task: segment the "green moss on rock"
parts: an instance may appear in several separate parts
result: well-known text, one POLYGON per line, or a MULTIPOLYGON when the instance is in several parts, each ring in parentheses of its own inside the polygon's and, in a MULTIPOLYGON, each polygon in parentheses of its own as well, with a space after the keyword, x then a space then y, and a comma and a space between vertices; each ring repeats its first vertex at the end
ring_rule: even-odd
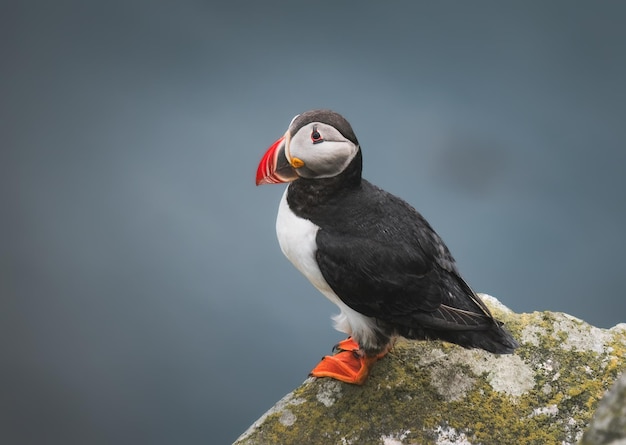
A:
POLYGON ((615 445, 626 444, 626 374, 622 374, 606 396, 602 399, 593 417, 590 428, 586 431, 580 445, 615 445))
POLYGON ((328 379, 308 379, 299 387, 280 401, 237 440, 236 445, 293 444, 309 443, 314 444, 379 444, 388 445, 411 444, 518 444, 574 444, 580 439, 605 391, 626 367, 626 330, 619 326, 609 330, 596 328, 566 314, 546 312, 516 315, 491 297, 483 296, 485 301, 520 341, 521 347, 515 354, 498 356, 479 350, 468 350, 443 342, 420 342, 398 341, 392 352, 374 367, 366 384, 362 388, 328 379))

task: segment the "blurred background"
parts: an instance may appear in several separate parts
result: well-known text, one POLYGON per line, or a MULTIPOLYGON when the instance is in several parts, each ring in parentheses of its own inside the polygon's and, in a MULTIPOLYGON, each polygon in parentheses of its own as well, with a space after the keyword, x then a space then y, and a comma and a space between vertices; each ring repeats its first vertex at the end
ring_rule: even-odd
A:
POLYGON ((254 187, 255 168, 266 148, 284 133, 293 115, 320 106, 341 112, 352 124, 364 151, 364 177, 415 205, 446 241, 467 281, 478 291, 492 294, 516 312, 564 311, 604 329, 626 320, 626 301, 623 290, 626 205, 626 35, 624 2, 333 2, 235 2, 114 0, 110 1, 2 1, 0 16, 0 331, 0 442, 4 444, 229 444, 277 400, 301 383, 318 360, 343 336, 333 330, 329 316, 337 311, 281 254, 273 228, 283 186, 254 187))

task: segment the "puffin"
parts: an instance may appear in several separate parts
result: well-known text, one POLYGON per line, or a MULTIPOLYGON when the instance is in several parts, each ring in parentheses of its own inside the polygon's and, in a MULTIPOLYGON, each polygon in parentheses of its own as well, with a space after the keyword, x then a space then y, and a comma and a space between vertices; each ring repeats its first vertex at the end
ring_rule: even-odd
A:
POLYGON ((256 185, 288 183, 279 205, 276 223, 276 233, 282 253, 321 293, 339 307, 340 313, 333 317, 335 328, 349 336, 333 348, 334 355, 325 356, 311 372, 313 377, 328 377, 344 382, 359 385, 364 384, 374 363, 386 355, 398 337, 414 340, 441 340, 469 348, 479 348, 495 354, 511 354, 519 345, 462 277, 448 248, 424 217, 408 203, 362 178, 362 150, 350 123, 341 115, 329 109, 315 109, 295 116, 284 134, 269 147, 259 163, 256 175, 256 185))

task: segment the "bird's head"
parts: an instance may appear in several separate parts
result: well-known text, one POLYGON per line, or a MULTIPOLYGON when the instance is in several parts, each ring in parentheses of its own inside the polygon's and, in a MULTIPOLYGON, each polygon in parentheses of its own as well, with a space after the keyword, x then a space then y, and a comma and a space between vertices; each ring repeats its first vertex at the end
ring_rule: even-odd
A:
MULTIPOLYGON (((311 110, 294 117, 284 135, 271 145, 261 160, 257 170, 256 179, 256 185, 289 182, 295 181, 300 178, 317 179, 334 177, 342 173, 360 153, 359 145, 351 126, 346 119, 337 113, 329 110, 311 110)), ((357 167, 360 175, 360 162, 357 167)))

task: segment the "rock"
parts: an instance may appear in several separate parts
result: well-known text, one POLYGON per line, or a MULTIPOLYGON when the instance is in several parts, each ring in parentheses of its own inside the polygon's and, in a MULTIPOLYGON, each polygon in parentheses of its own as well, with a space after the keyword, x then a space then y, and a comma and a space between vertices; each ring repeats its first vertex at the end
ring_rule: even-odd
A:
POLYGON ((616 382, 605 397, 603 397, 594 415, 589 428, 584 434, 581 445, 626 445, 626 372, 616 382))
MULTIPOLYGON (((515 314, 492 297, 482 295, 483 300, 522 344, 515 354, 497 356, 481 350, 469 350, 444 342, 424 342, 399 340, 390 354, 375 365, 366 384, 360 388, 329 379, 309 378, 298 388, 286 396, 256 422, 236 441, 235 445, 346 444, 380 444, 384 445, 423 444, 453 445, 492 444, 575 444, 581 439, 602 396, 626 367, 626 323, 607 330, 594 327, 574 317, 562 313, 542 312, 515 314)), ((584 438, 604 437, 605 425, 623 427, 624 423, 603 420, 599 417, 600 436, 592 436, 591 430, 584 438)), ((625 390, 618 390, 623 400, 625 390)))

